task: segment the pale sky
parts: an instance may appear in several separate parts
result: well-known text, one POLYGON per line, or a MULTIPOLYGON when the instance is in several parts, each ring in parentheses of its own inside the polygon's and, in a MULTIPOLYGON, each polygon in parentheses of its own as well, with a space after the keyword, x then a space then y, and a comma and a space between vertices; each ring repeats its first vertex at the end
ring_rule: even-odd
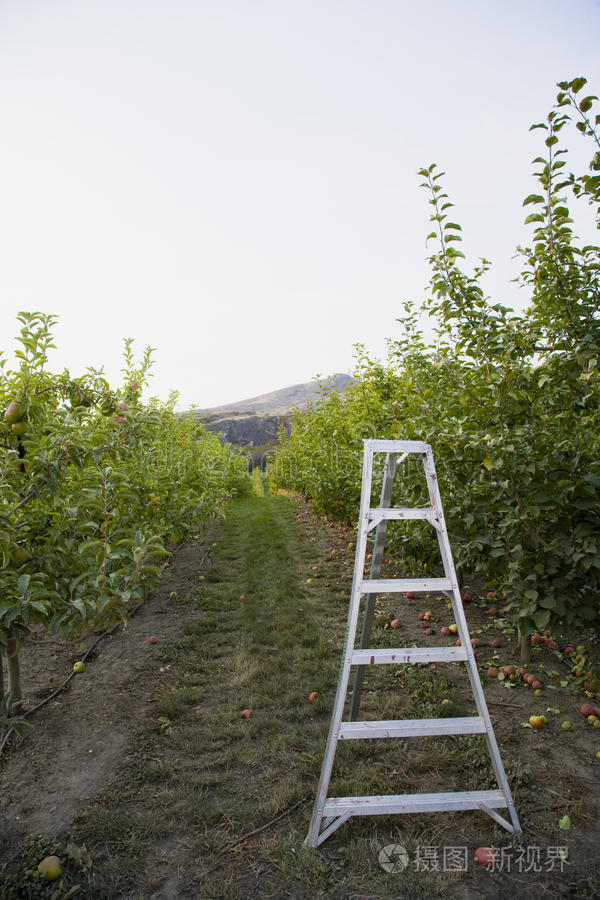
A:
POLYGON ((514 306, 527 300, 510 282, 519 269, 513 251, 532 234, 523 224, 522 198, 536 189, 530 160, 543 152, 543 137, 528 126, 545 118, 555 99, 557 81, 585 75, 590 92, 600 94, 600 0, 431 1, 421 5, 403 0, 23 0, 0 0, 0 348, 11 356, 18 310, 40 309, 60 316, 50 368, 80 376, 88 366, 101 367, 118 383, 123 337, 133 337, 140 353, 147 344, 157 348, 150 394, 165 399, 172 388, 181 392, 180 408, 226 403, 353 367, 353 346, 361 341, 374 356, 385 356, 387 338, 395 338, 403 299, 423 299, 429 276, 425 244, 430 210, 416 170, 435 161, 448 173, 445 180, 472 264, 485 254, 495 267, 486 287, 497 300, 514 306))

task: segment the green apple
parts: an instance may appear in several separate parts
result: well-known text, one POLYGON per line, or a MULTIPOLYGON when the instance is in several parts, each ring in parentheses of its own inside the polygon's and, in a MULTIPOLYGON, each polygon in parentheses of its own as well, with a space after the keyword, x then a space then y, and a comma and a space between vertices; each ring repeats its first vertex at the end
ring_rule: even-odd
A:
POLYGON ((48 856, 39 863, 37 869, 40 874, 47 881, 52 881, 58 879, 61 874, 61 866, 60 859, 56 856, 48 856))
POLYGON ((76 661, 73 666, 73 671, 76 673, 80 673, 84 672, 85 668, 85 664, 81 661, 76 661))

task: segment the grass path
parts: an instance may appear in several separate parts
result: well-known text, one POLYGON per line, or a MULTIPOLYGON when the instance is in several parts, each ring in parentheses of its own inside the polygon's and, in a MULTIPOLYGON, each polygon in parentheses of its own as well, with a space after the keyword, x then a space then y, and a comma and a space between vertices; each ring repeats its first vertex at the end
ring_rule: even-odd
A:
MULTIPOLYGON (((459 873, 410 869, 388 875, 378 863, 379 851, 388 844, 402 843, 413 856, 419 846, 508 844, 510 839, 481 814, 463 814, 352 820, 316 851, 303 847, 324 750, 344 636, 354 554, 353 532, 338 525, 327 528, 302 502, 287 496, 266 494, 232 502, 214 540, 208 567, 199 561, 195 587, 185 598, 178 638, 158 644, 162 662, 159 678, 149 683, 150 701, 142 726, 136 726, 126 758, 99 795, 84 803, 68 830, 52 840, 33 842, 23 856, 29 863, 71 841, 90 850, 93 864, 85 872, 67 864, 59 898, 77 885, 85 898, 148 900, 163 898, 358 898, 503 897, 505 884, 483 870, 459 873), (321 700, 313 705, 307 699, 312 690, 320 692, 321 700), (243 708, 254 711, 250 719, 241 718, 243 708)), ((378 794, 451 789, 467 776, 471 786, 488 786, 489 766, 476 736, 443 742, 432 738, 409 750, 403 742, 345 742, 339 746, 331 794, 378 794)), ((455 714, 465 714, 457 682, 428 667, 373 667, 364 683, 364 717, 394 718, 444 715, 442 701, 450 702, 455 714)), ((520 897, 553 896, 543 875, 518 887, 520 897)), ((2 897, 51 897, 52 887, 30 882, 2 897)), ((372 641, 391 640, 390 632, 379 631, 372 641)), ((521 799, 527 799, 526 779, 520 778, 521 799)), ((519 770, 510 775, 515 786, 519 780, 519 770)))

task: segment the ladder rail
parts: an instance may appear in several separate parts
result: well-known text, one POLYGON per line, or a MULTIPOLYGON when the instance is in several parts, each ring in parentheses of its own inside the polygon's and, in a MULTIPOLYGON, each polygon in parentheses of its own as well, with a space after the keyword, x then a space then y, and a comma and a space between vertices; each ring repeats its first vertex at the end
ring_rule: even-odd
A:
POLYGON ((343 651, 331 721, 307 841, 310 846, 317 846, 320 826, 331 776, 337 743, 337 738, 343 714, 351 668, 351 652, 354 648, 360 607, 361 585, 364 573, 364 562, 366 554, 368 521, 373 470, 373 454, 365 453, 363 458, 361 502, 359 518, 359 527, 352 588, 343 651))
POLYGON ((461 644, 467 649, 467 671, 477 710, 486 724, 485 738, 497 782, 508 799, 508 811, 514 828, 520 830, 519 822, 498 746, 478 671, 473 649, 470 641, 469 632, 460 592, 443 511, 437 476, 431 447, 425 455, 424 464, 431 504, 435 509, 442 528, 436 532, 444 569, 452 581, 452 605, 461 644))

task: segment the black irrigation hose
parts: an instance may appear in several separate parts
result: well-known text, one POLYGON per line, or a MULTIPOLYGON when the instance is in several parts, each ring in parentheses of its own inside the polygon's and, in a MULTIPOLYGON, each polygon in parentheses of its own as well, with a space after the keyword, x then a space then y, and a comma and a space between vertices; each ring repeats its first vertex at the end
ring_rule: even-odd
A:
MULTIPOLYGON (((25 719, 45 705, 62 691, 70 681, 77 673, 71 672, 60 686, 35 706, 21 714, 18 718, 25 719)), ((109 629, 105 631, 98 636, 87 649, 81 659, 82 663, 86 660, 97 644, 107 636, 115 633, 117 629, 122 627, 121 622, 109 629)), ((0 744, 0 758, 11 736, 16 733, 14 725, 8 731, 0 744)), ((143 599, 131 611, 130 616, 132 617, 145 602, 143 599)), ((203 564, 208 558, 210 554, 210 548, 204 555, 202 562, 203 564)))
MULTIPOLYGON (((71 679, 75 677, 77 673, 72 671, 67 677, 63 683, 35 706, 19 715, 19 718, 26 719, 49 702, 60 693, 62 692, 71 679)), ((84 662, 99 642, 107 636, 115 633, 118 628, 122 627, 120 622, 111 629, 105 631, 98 636, 87 649, 82 657, 81 661, 84 662)), ((16 733, 14 725, 8 731, 0 744, 0 756, 1 756, 11 736, 16 733)), ((142 604, 143 600, 131 611, 132 616, 142 604)))

